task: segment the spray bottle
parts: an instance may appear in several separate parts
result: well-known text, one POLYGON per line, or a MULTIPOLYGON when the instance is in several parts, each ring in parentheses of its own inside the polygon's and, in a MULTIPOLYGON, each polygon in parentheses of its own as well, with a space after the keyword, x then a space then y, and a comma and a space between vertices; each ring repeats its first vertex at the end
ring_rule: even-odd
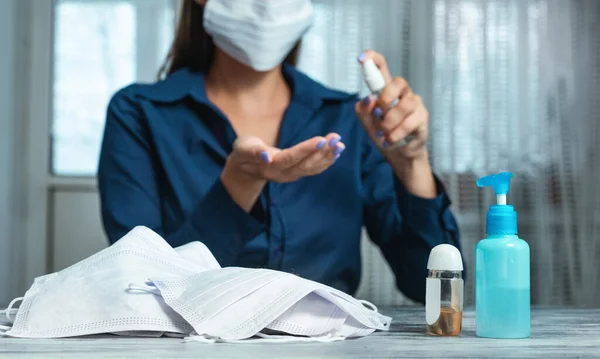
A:
MULTIPOLYGON (((361 63, 364 79, 371 93, 377 98, 386 85, 385 80, 381 72, 373 60, 369 58, 365 60, 361 63)), ((414 135, 409 134, 405 138, 390 146, 389 149, 393 149, 395 148, 404 146, 414 139, 414 135)), ((397 97, 389 106, 390 109, 397 105, 401 101, 397 97)))
POLYGON ((457 248, 449 244, 441 244, 434 247, 430 253, 427 266, 429 274, 426 280, 426 301, 425 305, 427 329, 427 335, 444 336, 456 336, 460 334, 461 330, 462 322, 464 282, 462 276, 463 268, 463 264, 460 252, 457 248))
POLYGON ((509 190, 512 173, 507 172, 481 178, 476 182, 479 187, 492 187, 496 194, 498 204, 490 206, 486 220, 486 229, 487 237, 479 242, 476 247, 475 259, 476 325, 476 335, 481 337, 494 338, 526 338, 530 336, 530 250, 528 244, 517 236, 517 215, 513 206, 506 204, 506 196, 509 190))

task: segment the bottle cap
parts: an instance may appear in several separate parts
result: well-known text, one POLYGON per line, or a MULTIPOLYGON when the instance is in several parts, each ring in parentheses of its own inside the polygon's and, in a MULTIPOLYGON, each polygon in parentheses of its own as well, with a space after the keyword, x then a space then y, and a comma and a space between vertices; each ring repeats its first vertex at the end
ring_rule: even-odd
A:
POLYGON ((498 204, 490 206, 486 216, 486 233, 489 235, 512 235, 517 234, 517 213, 512 205, 506 205, 506 197, 510 187, 510 180, 514 174, 508 172, 504 172, 480 178, 477 182, 478 187, 485 187, 489 186, 493 188, 496 194, 498 204))
POLYGON ((436 246, 431 250, 428 261, 427 268, 428 270, 453 271, 463 271, 463 263, 460 251, 456 247, 449 244, 441 244, 436 246))
POLYGON ((385 80, 381 72, 372 59, 366 59, 362 64, 363 75, 366 83, 372 93, 377 93, 382 90, 385 86, 385 80))

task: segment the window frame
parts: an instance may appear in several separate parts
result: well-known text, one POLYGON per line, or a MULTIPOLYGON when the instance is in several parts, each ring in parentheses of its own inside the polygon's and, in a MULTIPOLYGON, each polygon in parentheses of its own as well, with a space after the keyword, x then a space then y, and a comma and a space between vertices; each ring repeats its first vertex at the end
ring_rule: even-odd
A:
MULTIPOLYGON (((54 52, 54 24, 57 1, 18 0, 22 6, 22 14, 21 25, 23 33, 23 52, 24 64, 17 75, 23 83, 24 105, 22 123, 22 140, 18 149, 22 163, 19 163, 20 176, 23 180, 18 219, 21 229, 21 240, 15 240, 17 247, 15 251, 23 260, 16 264, 15 271, 18 292, 24 293, 35 278, 46 274, 49 269, 52 238, 52 199, 54 191, 97 192, 97 181, 95 176, 69 176, 55 175, 51 169, 52 143, 53 100, 54 68, 53 64, 54 52)), ((183 1, 179 0, 173 0, 176 18, 183 1)), ((116 0, 73 0, 84 2, 111 2, 116 0)), ((134 2, 142 2, 146 0, 128 0, 134 2)))

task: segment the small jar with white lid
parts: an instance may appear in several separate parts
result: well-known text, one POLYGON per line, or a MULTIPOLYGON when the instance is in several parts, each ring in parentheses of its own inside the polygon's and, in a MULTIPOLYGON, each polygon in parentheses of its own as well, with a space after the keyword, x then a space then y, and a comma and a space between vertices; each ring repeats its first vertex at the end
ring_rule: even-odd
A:
POLYGON ((458 336, 461 331, 463 306, 463 294, 464 282, 462 277, 463 269, 463 264, 460 252, 456 247, 448 244, 442 244, 433 248, 430 254, 428 262, 428 277, 426 280, 426 312, 427 334, 438 336, 458 336))

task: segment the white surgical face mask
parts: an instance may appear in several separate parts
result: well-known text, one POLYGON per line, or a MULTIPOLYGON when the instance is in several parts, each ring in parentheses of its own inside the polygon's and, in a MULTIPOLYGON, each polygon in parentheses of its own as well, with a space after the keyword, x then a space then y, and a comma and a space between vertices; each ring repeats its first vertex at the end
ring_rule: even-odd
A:
POLYGON ((211 35, 215 45, 223 51, 238 61, 258 71, 268 71, 281 64, 294 46, 306 32, 312 24, 312 5, 310 0, 208 0, 204 8, 204 17, 203 22, 206 32, 211 35))
MULTIPOLYGON (((311 295, 318 294, 317 298, 321 298, 321 305, 311 305, 298 308, 306 308, 309 313, 302 313, 297 310, 285 319, 287 324, 306 323, 306 317, 310 316, 317 327, 324 322, 320 317, 329 312, 329 316, 335 319, 322 326, 324 333, 328 333, 335 338, 345 338, 360 337, 368 335, 372 333, 376 330, 388 330, 392 318, 378 314, 376 306, 364 300, 358 300, 349 295, 338 290, 318 283, 319 288, 309 295, 301 300, 297 305, 308 298, 311 295), (333 312, 323 301, 342 311, 343 315, 333 312), (314 310, 320 307, 319 311, 314 310)), ((299 335, 313 335, 299 333, 299 335)), ((310 330, 313 328, 306 328, 310 330)))
POLYGON ((175 250, 180 257, 187 262, 194 271, 197 272, 208 270, 222 268, 219 264, 208 248, 203 243, 196 241, 174 248, 175 250))
POLYGON ((347 294, 336 289, 327 287, 332 295, 332 300, 336 303, 348 313, 349 317, 345 324, 345 331, 347 331, 353 328, 356 329, 354 334, 349 334, 346 332, 345 335, 350 337, 355 336, 363 336, 365 331, 368 334, 374 330, 371 329, 384 330, 388 330, 391 322, 391 318, 378 313, 377 309, 372 303, 362 300, 358 300, 347 294), (366 304, 369 308, 365 308, 366 304))
POLYGON ((155 335, 162 332, 189 333, 192 329, 190 325, 167 305, 160 297, 141 291, 127 291, 130 282, 143 282, 150 276, 180 276, 193 274, 188 265, 162 238, 146 228, 137 227, 114 245, 85 260, 78 263, 60 272, 38 278, 27 292, 18 311, 12 327, 4 334, 15 337, 46 338, 67 337, 94 334, 119 332, 130 336, 132 331, 138 331, 145 335, 150 331, 155 335))
POLYGON ((342 299, 342 295, 335 295, 335 289, 286 273, 263 269, 235 268, 226 268, 219 270, 209 271, 178 279, 150 279, 170 306, 192 325, 195 331, 194 339, 206 342, 224 341, 233 342, 257 336, 269 341, 296 341, 287 336, 265 336, 265 330, 309 337, 302 340, 327 341, 339 340, 348 337, 368 335, 377 329, 387 330, 391 319, 365 308, 360 301, 348 296, 352 300, 342 299))
POLYGON ((349 315, 335 304, 316 293, 312 292, 295 304, 266 327, 266 329, 289 334, 301 336, 311 336, 309 337, 322 336, 338 332, 342 327, 348 316, 349 315))
MULTIPOLYGON (((166 279, 150 279, 166 302, 170 306, 185 319, 190 323, 196 332, 213 336, 219 336, 223 333, 218 329, 229 324, 219 319, 214 319, 225 313, 232 316, 245 315, 249 313, 238 313, 235 304, 244 298, 282 277, 292 275, 287 273, 264 269, 254 269, 229 267, 221 269, 207 271, 182 278, 166 279)), ((231 338, 226 339, 244 339, 242 338, 231 338)))

